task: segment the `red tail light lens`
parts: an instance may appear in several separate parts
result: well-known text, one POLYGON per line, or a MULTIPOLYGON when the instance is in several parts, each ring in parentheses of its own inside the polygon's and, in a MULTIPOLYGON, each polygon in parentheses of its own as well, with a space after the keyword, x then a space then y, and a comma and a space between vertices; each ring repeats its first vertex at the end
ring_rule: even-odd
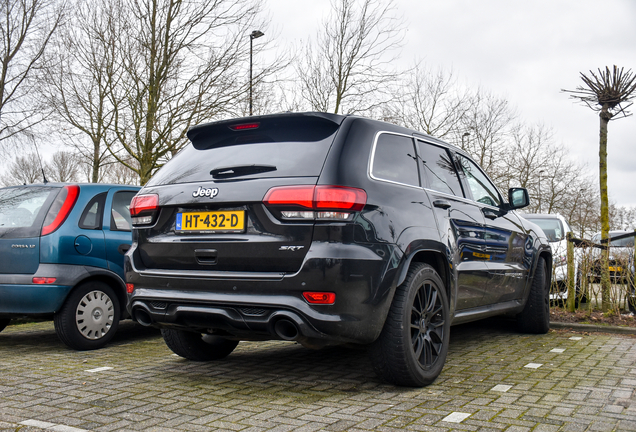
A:
POLYGON ((364 207, 367 199, 367 193, 363 189, 339 186, 284 186, 270 189, 262 200, 266 205, 286 207, 290 207, 290 211, 281 211, 284 218, 293 219, 351 220, 353 212, 361 211, 364 207), (292 207, 301 207, 316 211, 291 211, 292 207))
POLYGON ((79 193, 79 186, 75 185, 70 185, 68 186, 64 186, 49 209, 42 228, 41 233, 42 236, 49 234, 57 230, 61 226, 68 216, 76 203, 79 193))
POLYGON ((134 290, 134 284, 130 283, 126 283, 126 291, 128 294, 132 294, 134 290))
POLYGON ((57 278, 49 277, 33 277, 32 281, 34 285, 35 284, 51 284, 55 283, 56 279, 57 278))
POLYGON ((230 129, 235 131, 246 130, 257 129, 260 125, 260 123, 256 122, 254 123, 241 124, 229 126, 230 129))
POLYGON ((335 303, 335 299, 336 297, 335 293, 327 292, 303 292, 303 296, 309 303, 314 304, 328 304, 330 305, 335 303))
POLYGON ((158 195, 154 194, 148 194, 146 195, 136 195, 132 200, 129 209, 133 225, 146 225, 152 223, 159 208, 158 203, 158 195))

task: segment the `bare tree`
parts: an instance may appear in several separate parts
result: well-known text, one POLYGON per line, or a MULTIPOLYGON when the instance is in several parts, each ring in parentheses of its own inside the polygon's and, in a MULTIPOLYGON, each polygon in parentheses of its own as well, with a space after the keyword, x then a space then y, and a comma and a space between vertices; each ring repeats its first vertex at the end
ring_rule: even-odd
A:
POLYGON ((76 149, 83 161, 83 166, 89 168, 88 180, 92 182, 100 182, 100 170, 111 161, 109 147, 115 141, 115 135, 112 129, 114 124, 114 109, 120 101, 112 102, 111 87, 116 85, 117 76, 122 70, 117 58, 115 38, 121 31, 122 21, 118 15, 125 12, 116 8, 115 2, 103 2, 91 3, 79 2, 71 21, 72 25, 65 27, 56 40, 50 58, 54 67, 47 69, 45 76, 46 85, 41 90, 46 102, 53 112, 57 130, 61 132, 65 142, 76 149))
POLYGON ((463 119, 470 110, 473 100, 466 90, 462 89, 457 83, 452 72, 447 72, 442 69, 434 71, 425 67, 419 62, 408 74, 404 83, 400 85, 401 90, 390 103, 382 116, 386 120, 395 122, 438 138, 452 139, 460 134, 463 119))
POLYGON ((0 180, 4 186, 8 186, 37 183, 43 181, 43 176, 42 169, 46 170, 46 166, 41 165, 40 160, 36 153, 30 153, 23 156, 17 156, 9 166, 4 175, 0 177, 0 180))
POLYGON ((46 175, 48 181, 61 182, 75 182, 79 180, 80 166, 80 159, 77 153, 70 151, 58 151, 52 155, 51 162, 47 164, 46 175))
MULTIPOLYGON (((590 70, 589 75, 580 73, 584 86, 578 86, 575 90, 563 90, 593 110, 599 113, 600 123, 599 165, 601 211, 601 239, 608 240, 610 227, 609 216, 609 204, 607 182, 607 132, 609 121, 613 119, 625 117, 629 115, 626 110, 632 105, 631 101, 636 95, 636 76, 632 73, 631 69, 626 72, 615 65, 611 71, 607 66, 604 70, 599 69, 597 74, 590 70)), ((607 311, 610 307, 609 296, 611 283, 609 269, 609 249, 602 252, 603 262, 601 269, 601 277, 603 310, 607 311)))
POLYGON ((35 83, 34 77, 38 69, 42 67, 43 55, 53 35, 62 21, 65 1, 47 0, 3 0, 0 5, 0 144, 6 144, 13 138, 27 131, 43 119, 42 111, 35 105, 37 99, 32 96, 35 83))
POLYGON ((247 85, 242 73, 248 55, 245 44, 260 9, 260 1, 242 0, 217 0, 209 2, 190 0, 109 0, 117 3, 115 7, 109 8, 110 14, 107 19, 122 20, 122 24, 116 27, 121 31, 113 41, 123 71, 112 81, 110 93, 115 107, 114 129, 117 139, 117 147, 111 145, 111 152, 118 161, 139 174, 141 184, 145 184, 154 172, 185 144, 187 130, 191 125, 233 112, 234 104, 246 93, 247 85), (128 155, 135 160, 135 164, 127 163, 128 155))
POLYGON ((403 32, 401 21, 393 16, 394 10, 393 3, 380 0, 331 0, 331 12, 315 42, 307 44, 296 67, 301 83, 301 95, 313 110, 337 113, 357 113, 369 110, 381 104, 380 96, 396 78, 397 74, 391 68, 392 57, 390 53, 400 46, 403 32))

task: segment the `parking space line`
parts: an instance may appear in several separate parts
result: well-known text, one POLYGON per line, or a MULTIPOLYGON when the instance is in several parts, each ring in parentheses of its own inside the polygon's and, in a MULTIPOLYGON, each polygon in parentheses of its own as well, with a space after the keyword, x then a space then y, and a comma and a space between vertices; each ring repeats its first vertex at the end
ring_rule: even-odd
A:
POLYGON ((87 372, 92 373, 99 372, 113 369, 113 367, 99 367, 101 368, 97 368, 84 371, 87 372))
POLYGON ((537 369, 541 367, 542 365, 543 364, 535 363, 530 363, 524 366, 526 368, 537 369))
POLYGON ((566 350, 564 349, 559 348, 555 348, 551 350, 550 351, 550 352, 555 353, 562 353, 566 350))
POLYGON ((445 422, 460 423, 471 415, 470 413, 454 412, 441 420, 445 422))
POLYGON ((70 426, 65 425, 61 425, 53 423, 30 419, 18 423, 25 426, 30 426, 42 429, 48 429, 57 432, 88 432, 87 430, 70 426))
POLYGON ((582 337, 574 336, 572 337, 570 337, 569 340, 573 340, 575 341, 582 340, 582 337))
POLYGON ((501 384, 494 386, 491 390, 491 391, 506 392, 512 388, 512 386, 510 385, 506 385, 501 384))

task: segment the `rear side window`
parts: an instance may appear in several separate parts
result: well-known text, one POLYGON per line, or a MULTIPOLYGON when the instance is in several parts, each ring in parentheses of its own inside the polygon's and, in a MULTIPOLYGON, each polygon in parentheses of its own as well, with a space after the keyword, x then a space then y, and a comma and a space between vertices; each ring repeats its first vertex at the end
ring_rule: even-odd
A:
POLYGON ((413 186, 419 186, 419 180, 416 159, 416 154, 412 138, 404 136, 386 133, 382 133, 377 137, 377 141, 374 148, 371 170, 371 176, 376 179, 413 186))
POLYGON ((34 237, 39 235, 44 216, 54 198, 60 190, 59 188, 43 187, 14 187, 0 189, 0 238, 17 238, 34 237))
POLYGON ((420 165, 420 169, 422 172, 426 188, 440 192, 462 197, 464 196, 451 154, 445 149, 441 147, 420 141, 418 141, 418 146, 420 165))
POLYGON ((119 191, 114 194, 111 212, 111 225, 110 229, 113 231, 131 231, 131 226, 132 226, 130 213, 129 209, 131 200, 137 193, 133 191, 119 191))
POLYGON ((86 206, 80 218, 79 227, 83 229, 87 229, 94 230, 101 229, 104 205, 107 193, 104 192, 95 196, 91 200, 86 206))
POLYGON ((233 124, 226 122, 193 129, 188 135, 193 143, 186 147, 153 176, 148 185, 156 185, 239 178, 290 177, 318 176, 320 172, 339 126, 338 124, 320 117, 291 117, 268 119, 262 119, 250 124, 233 124))

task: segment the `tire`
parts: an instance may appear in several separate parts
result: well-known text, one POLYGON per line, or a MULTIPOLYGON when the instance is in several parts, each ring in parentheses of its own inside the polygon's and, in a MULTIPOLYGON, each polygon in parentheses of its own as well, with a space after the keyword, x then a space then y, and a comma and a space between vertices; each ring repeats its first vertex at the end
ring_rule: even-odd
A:
POLYGON ((522 312, 516 316, 520 331, 527 333, 540 334, 548 333, 549 327, 549 293, 545 259, 540 257, 538 261, 529 295, 525 306, 522 312))
POLYGON ((6 318, 8 319, 0 319, 0 332, 1 332, 9 325, 10 321, 10 319, 6 318))
POLYGON ((223 359, 233 352, 239 342, 215 336, 181 330, 167 329, 162 329, 161 333, 167 346, 176 354, 187 359, 195 361, 206 361, 223 359))
POLYGON ((118 328, 120 317, 120 306, 119 301, 111 287, 102 282, 95 281, 83 284, 74 289, 61 308, 54 316, 54 323, 56 332, 61 341, 71 348, 77 350, 89 350, 98 349, 106 345, 114 336, 118 328))
POLYGON ((370 346, 369 353, 376 374, 385 381, 400 386, 419 387, 431 384, 440 374, 444 365, 448 350, 450 330, 450 322, 448 300, 443 282, 435 270, 428 264, 416 263, 411 266, 404 282, 397 288, 382 331, 378 339, 370 346))

